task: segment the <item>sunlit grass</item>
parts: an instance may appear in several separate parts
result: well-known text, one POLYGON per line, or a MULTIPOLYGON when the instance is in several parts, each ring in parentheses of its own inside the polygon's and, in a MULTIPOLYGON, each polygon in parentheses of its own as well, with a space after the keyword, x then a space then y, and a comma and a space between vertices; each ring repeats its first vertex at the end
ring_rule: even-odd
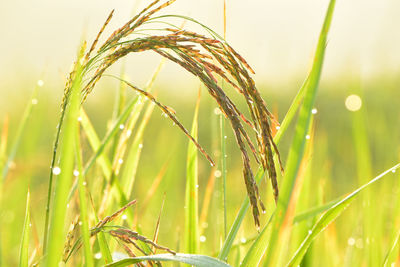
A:
MULTIPOLYGON (((96 45, 113 14, 111 13, 91 47, 81 49, 66 87, 55 145, 45 159, 39 156, 45 150, 38 145, 25 146, 31 132, 37 132, 51 140, 55 130, 44 127, 38 116, 54 121, 57 114, 35 112, 36 108, 49 108, 50 104, 36 101, 43 92, 37 90, 43 83, 37 85, 28 104, 21 100, 21 122, 11 124, 7 117, 2 118, 0 149, 2 223, 0 254, 1 263, 6 266, 21 265, 58 266, 60 262, 68 266, 143 266, 146 261, 155 264, 181 263, 198 266, 352 266, 359 264, 370 266, 390 266, 398 260, 400 216, 398 178, 399 146, 398 135, 399 127, 391 117, 396 109, 389 105, 382 105, 378 98, 368 99, 368 92, 353 84, 348 91, 321 91, 322 87, 335 87, 337 83, 327 84, 323 79, 324 55, 329 52, 329 25, 335 23, 334 9, 335 3, 330 1, 314 55, 312 68, 294 97, 266 90, 259 92, 253 83, 250 66, 225 40, 209 28, 191 18, 173 15, 151 16, 174 2, 154 2, 128 24, 120 28, 97 49, 96 45), (108 67, 127 55, 149 49, 199 78, 202 98, 174 99, 166 89, 175 83, 154 86, 159 73, 163 71, 164 59, 156 68, 143 89, 136 85, 123 70, 118 76, 108 73, 108 67), (169 23, 161 34, 129 39, 134 31, 143 24, 155 25, 156 20, 185 19, 205 30, 203 36, 169 23), (99 99, 99 104, 89 106, 85 103, 100 86, 96 83, 103 78, 115 82, 116 100, 99 99), (53 154, 51 169, 43 168, 38 175, 24 168, 24 162, 50 161, 53 154), (275 97, 278 107, 281 124, 269 112, 261 94, 269 105, 275 97), (99 112, 107 108, 109 117, 99 117, 99 112), (280 148, 281 160, 274 148, 274 144, 280 148), (43 178, 50 173, 50 184, 43 178), (280 173, 280 159, 285 170, 280 173), (264 214, 261 203, 267 207, 264 214)), ((384 93, 395 99, 397 86, 379 80, 376 86, 395 88, 384 93)))

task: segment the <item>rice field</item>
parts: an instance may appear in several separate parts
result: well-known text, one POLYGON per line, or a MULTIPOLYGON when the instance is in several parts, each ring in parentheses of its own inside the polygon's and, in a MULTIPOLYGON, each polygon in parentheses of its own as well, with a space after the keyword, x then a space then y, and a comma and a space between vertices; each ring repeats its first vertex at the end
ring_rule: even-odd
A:
POLYGON ((252 66, 226 37, 226 1, 223 10, 224 29, 220 32, 192 17, 168 13, 168 9, 181 1, 149 1, 127 21, 113 29, 110 24, 118 14, 112 9, 95 36, 88 36, 77 49, 71 70, 57 99, 47 89, 46 78, 39 77, 36 84, 26 84, 30 94, 21 94, 13 108, 0 116, 0 187, 1 215, 0 266, 312 266, 399 266, 400 212, 399 181, 400 131, 398 73, 378 74, 364 82, 357 72, 344 74, 336 79, 324 79, 324 62, 329 52, 330 28, 335 22, 335 0, 328 1, 312 55, 311 65, 302 83, 289 82, 293 91, 257 82, 252 66), (157 55, 157 63, 148 75, 145 85, 137 84, 126 69, 126 58, 139 54, 146 56, 157 55), (156 80, 173 65, 197 81, 197 86, 186 88, 192 93, 172 94, 176 81, 160 84, 156 80))

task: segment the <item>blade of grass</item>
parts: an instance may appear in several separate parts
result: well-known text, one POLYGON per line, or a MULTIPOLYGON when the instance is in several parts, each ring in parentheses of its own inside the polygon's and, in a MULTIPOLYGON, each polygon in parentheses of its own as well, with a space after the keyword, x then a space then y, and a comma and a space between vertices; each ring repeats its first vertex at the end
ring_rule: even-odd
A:
MULTIPOLYGON (((126 101, 126 84, 122 82, 119 83, 119 88, 118 88, 114 106, 112 118, 115 120, 119 117, 124 108, 126 101)), ((127 79, 127 77, 125 75, 125 61, 123 61, 121 69, 121 74, 119 75, 125 79, 127 79)))
MULTIPOLYGON (((119 141, 115 142, 114 161, 112 165, 103 154, 99 159, 105 158, 104 159, 101 165, 106 176, 111 183, 113 188, 116 186, 118 190, 111 190, 111 195, 117 196, 117 201, 119 200, 120 204, 124 205, 128 202, 126 195, 129 192, 123 192, 119 180, 115 179, 115 175, 117 175, 121 166, 120 159, 122 159, 126 150, 126 143, 131 134, 128 132, 132 132, 138 118, 144 106, 143 103, 147 101, 146 97, 142 100, 143 96, 139 96, 132 109, 131 110, 131 117, 124 129, 123 134, 119 136, 119 141)), ((124 171, 125 175, 130 174, 130 181, 132 182, 132 186, 128 185, 125 191, 129 191, 129 188, 132 188, 133 184, 134 178, 137 166, 140 153, 134 153, 130 153, 124 171), (130 172, 127 172, 127 165, 132 167, 130 172), (132 161, 132 154, 137 157, 132 161)), ((138 128, 132 147, 136 148, 134 152, 137 152, 137 149, 141 150, 142 144, 141 146, 143 131, 150 117, 153 108, 151 104, 146 111, 141 124, 138 128)), ((83 124, 87 130, 90 143, 95 151, 98 150, 99 142, 96 134, 93 128, 90 124, 86 123, 85 117, 82 117, 83 124)), ((160 62, 146 86, 146 90, 150 91, 158 74, 163 66, 165 61, 163 58, 160 62)), ((107 75, 118 79, 121 83, 126 84, 127 82, 120 78, 111 75, 107 75)), ((128 214, 129 221, 133 218, 133 213, 129 209, 128 214)), ((112 201, 106 200, 107 206, 102 207, 105 209, 109 206, 112 206, 112 201)), ((113 135, 114 139, 118 135, 113 135)), ((114 126, 122 126, 117 124, 114 126)))
POLYGON ((203 202, 200 215, 199 224, 200 230, 200 234, 201 236, 204 232, 206 223, 209 210, 213 191, 215 182, 215 168, 212 168, 209 177, 203 199, 203 202))
POLYGON ((293 120, 301 104, 307 89, 309 85, 308 84, 310 78, 310 74, 303 83, 294 99, 291 104, 281 124, 280 123, 279 129, 274 137, 274 141, 276 144, 280 143, 282 137, 287 130, 290 124, 293 120))
POLYGON ((88 205, 87 198, 87 188, 85 185, 84 176, 82 175, 83 169, 83 165, 81 152, 80 135, 79 127, 76 132, 75 151, 76 154, 77 168, 78 173, 74 171, 74 176, 78 176, 79 205, 80 210, 81 228, 84 250, 85 266, 90 267, 94 267, 93 254, 90 242, 89 218, 87 209, 88 205))
MULTIPOLYGON (((105 148, 117 133, 120 129, 120 125, 124 123, 127 119, 133 108, 138 100, 137 96, 136 98, 132 99, 126 107, 118 119, 113 126, 108 132, 104 138, 101 143, 97 148, 95 153, 88 161, 83 171, 83 176, 87 176, 88 173, 91 167, 102 154, 105 148)), ((87 134, 91 141, 91 145, 96 143, 95 131, 90 130, 90 128, 85 127, 84 129, 88 130, 87 134)), ((69 194, 68 199, 71 199, 77 187, 77 184, 74 184, 69 194)), ((103 167, 106 173, 111 173, 111 166, 108 171, 108 164, 104 162, 103 167)), ((117 190, 123 192, 121 188, 117 190)), ((97 140, 98 142, 98 137, 97 140)))
POLYGON ((360 193, 382 178, 387 174, 400 168, 400 164, 398 164, 385 171, 371 180, 354 191, 331 208, 323 214, 320 218, 314 225, 312 229, 292 258, 287 266, 298 266, 306 252, 309 247, 318 234, 320 233, 345 210, 360 193))
MULTIPOLYGON (((299 108, 307 88, 309 78, 310 74, 306 80, 303 84, 295 98, 292 103, 281 125, 273 139, 275 144, 278 146, 280 142, 282 137, 287 131, 288 127, 292 121, 296 113, 299 108)), ((249 203, 248 197, 246 197, 242 204, 240 209, 229 231, 228 237, 225 240, 223 246, 219 255, 219 259, 223 259, 227 257, 228 254, 239 229, 246 213, 250 204, 249 203)), ((262 177, 261 175, 260 180, 255 179, 258 184, 262 177)), ((274 160, 278 160, 274 155, 274 160)), ((260 167, 259 171, 262 169, 260 167)))
MULTIPOLYGON (((95 153, 88 161, 86 165, 83 170, 83 176, 86 177, 90 169, 96 161, 102 154, 105 148, 117 133, 120 129, 120 125, 124 123, 127 119, 134 106, 138 99, 137 97, 132 99, 127 106, 113 126, 108 132, 104 138, 101 143, 97 148, 95 153)), ((95 131, 91 131, 90 128, 85 127, 84 129, 88 130, 86 133, 88 134, 88 138, 91 140, 90 144, 95 144, 96 139, 94 135, 95 131)), ((68 200, 70 200, 74 193, 77 188, 76 182, 71 189, 69 193, 68 200)), ((111 173, 111 166, 109 171, 108 168, 108 164, 103 162, 103 168, 106 173, 111 173)), ((123 192, 121 188, 117 188, 119 192, 123 192)))
POLYGON ((301 212, 294 217, 293 222, 294 224, 308 219, 312 218, 321 213, 329 209, 338 203, 342 198, 343 197, 336 199, 329 202, 325 204, 315 207, 309 209, 303 212, 301 212))
POLYGON ((19 266, 22 267, 28 267, 29 255, 29 249, 30 229, 30 193, 28 189, 27 196, 26 207, 25 218, 22 235, 21 245, 20 248, 20 255, 19 266))
MULTIPOLYGON (((379 238, 385 234, 379 230, 383 227, 384 220, 383 216, 379 216, 379 203, 371 201, 373 193, 370 189, 363 196, 363 200, 359 208, 368 207, 362 214, 363 226, 363 235, 365 239, 370 241, 365 244, 364 250, 368 256, 359 264, 368 264, 372 266, 376 266, 380 265, 383 256, 381 252, 379 238)), ((368 115, 365 107, 363 107, 359 110, 350 113, 351 118, 352 130, 354 149, 356 153, 356 161, 357 173, 359 184, 363 184, 367 182, 367 178, 372 176, 372 163, 368 133, 367 121, 368 115)), ((361 96, 361 88, 355 84, 352 89, 361 96)))
POLYGON ((307 131, 309 127, 310 122, 315 99, 321 74, 327 39, 328 34, 332 18, 335 4, 335 0, 331 0, 329 4, 322 29, 319 38, 312 68, 309 77, 302 107, 301 107, 294 137, 290 150, 281 187, 281 192, 278 200, 274 218, 271 224, 270 231, 264 231, 254 243, 246 255, 241 266, 257 266, 260 262, 263 255, 266 254, 266 258, 265 265, 271 265, 276 259, 276 250, 282 225, 286 217, 286 213, 301 161, 303 157, 307 131))
MULTIPOLYGON (((99 148, 102 144, 99 139, 97 134, 83 108, 81 108, 80 116, 81 120, 80 121, 83 129, 85 133, 94 152, 98 151, 99 148)), ((112 171, 112 166, 107 156, 103 153, 101 153, 98 158, 97 161, 101 168, 107 181, 111 182, 110 179, 112 171)), ((112 192, 118 192, 118 196, 114 196, 119 200, 126 204, 127 199, 118 180, 114 180, 112 185, 115 190, 112 192)), ((73 196, 74 188, 70 193, 70 198, 73 196)))
POLYGON ((143 214, 146 211, 148 204, 154 195, 160 184, 162 180, 165 176, 165 174, 168 168, 170 161, 170 159, 168 159, 164 164, 159 172, 156 177, 149 189, 143 201, 142 202, 139 214, 143 214))
POLYGON ((14 159, 15 157, 24 132, 28 121, 29 121, 30 114, 31 116, 33 106, 36 104, 36 99, 38 92, 39 85, 36 85, 34 89, 31 97, 24 111, 15 136, 15 138, 11 147, 11 150, 9 154, 6 162, 4 165, 2 172, 2 179, 6 179, 6 177, 8 173, 10 164, 14 159))
POLYGON ((383 265, 385 267, 389 266, 389 260, 395 260, 398 255, 398 249, 395 249, 399 247, 398 246, 400 238, 400 230, 399 232, 394 240, 392 245, 386 255, 384 260, 383 265))
MULTIPOLYGON (((250 202, 248 196, 246 196, 236 217, 234 222, 231 227, 226 239, 218 256, 219 259, 226 261, 231 248, 233 244, 241 225, 246 213, 250 206, 250 202)), ((263 178, 265 174, 262 167, 260 167, 255 177, 256 182, 259 183, 263 178)))
MULTIPOLYGON (((104 232, 100 231, 96 236, 100 249, 102 257, 104 260, 105 264, 111 263, 112 261, 112 256, 107 242, 105 236, 104 232)), ((96 221, 98 222, 100 221, 95 208, 94 203, 92 198, 90 198, 91 202, 96 221)))
MULTIPOLYGON (((226 239, 227 235, 227 221, 226 198, 226 178, 227 174, 226 163, 226 147, 225 124, 225 119, 221 112, 220 117, 220 125, 221 155, 221 160, 222 188, 222 192, 220 192, 222 197, 222 204, 221 202, 223 213, 223 229, 222 234, 223 232, 223 238, 221 241, 226 239)), ((224 0, 223 3, 223 15, 224 27, 223 36, 226 41, 227 24, 226 15, 226 0, 224 0)), ((223 91, 225 88, 225 83, 223 79, 222 80, 222 86, 221 84, 223 91)))
POLYGON ((221 151, 221 164, 220 162, 221 170, 221 176, 219 180, 218 178, 219 183, 219 187, 218 185, 219 190, 219 194, 217 195, 221 196, 220 206, 221 220, 221 242, 226 239, 227 235, 227 222, 226 199, 226 179, 227 175, 226 158, 226 146, 225 119, 223 115, 222 114, 218 117, 220 117, 220 129, 221 151))
POLYGON ((307 200, 311 200, 310 194, 303 195, 307 192, 305 187, 311 175, 309 175, 314 145, 313 147, 314 136, 313 120, 312 116, 308 129, 306 138, 309 141, 305 144, 304 155, 301 161, 295 182, 286 213, 285 219, 280 230, 279 241, 276 245, 280 245, 276 250, 278 254, 277 259, 277 266, 283 266, 287 261, 290 245, 294 243, 299 244, 304 237, 304 233, 308 230, 302 230, 302 225, 296 229, 299 231, 293 231, 292 225, 296 210, 305 205, 304 200, 304 196, 307 200))
POLYGON ((112 261, 112 257, 108 244, 106 240, 105 234, 103 232, 99 232, 97 236, 98 243, 100 248, 101 254, 104 259, 105 264, 111 263, 112 261))
MULTIPOLYGON (((199 238, 198 215, 198 174, 197 147, 193 143, 189 141, 187 153, 186 181, 185 206, 185 250, 187 253, 194 254, 198 253, 199 245, 199 238)), ((193 119, 191 132, 191 136, 196 139, 198 138, 198 113, 200 102, 200 90, 196 105, 193 119)))
POLYGON ((136 96, 135 98, 131 100, 114 125, 106 135, 103 140, 101 144, 94 155, 92 156, 86 165, 84 170, 84 174, 85 176, 88 172, 90 168, 101 154, 106 146, 118 132, 120 129, 120 125, 125 123, 124 122, 126 121, 130 114, 138 99, 136 96))
MULTIPOLYGON (((123 135, 119 138, 115 138, 113 145, 112 151, 113 159, 117 159, 122 158, 126 151, 127 145, 127 141, 131 135, 130 134, 133 130, 144 106, 143 104, 148 100, 140 94, 138 100, 135 106, 132 111, 130 119, 128 125, 124 129, 122 133, 123 135)), ((154 72, 146 84, 144 91, 150 92, 153 86, 154 82, 162 68, 166 60, 163 58, 160 62, 156 68, 154 72)), ((123 91, 125 95, 126 86, 127 86, 126 80, 123 75, 121 75, 122 79, 119 79, 121 91, 122 93, 122 88, 124 88, 123 91)), ((118 111, 115 110, 119 109, 118 114, 121 114, 122 107, 117 107, 114 109, 114 113, 118 111)), ((120 164, 115 170, 116 174, 119 172, 120 164)), ((122 103, 121 101, 125 102, 125 100, 121 100, 118 102, 122 103)), ((114 76, 108 76, 114 78, 114 76)), ((115 104, 118 105, 118 103, 115 104)))
POLYGON ((208 267, 212 266, 217 267, 226 267, 231 266, 217 259, 210 257, 202 255, 196 255, 177 253, 176 255, 170 254, 160 254, 148 256, 144 256, 124 259, 105 266, 106 267, 122 267, 130 265, 144 261, 165 261, 180 262, 188 264, 199 267, 208 267))
MULTIPOLYGON (((80 125, 81 125, 84 132, 88 139, 90 145, 94 152, 98 151, 99 148, 101 144, 101 142, 91 122, 84 109, 82 108, 81 107, 80 114, 80 125)), ((103 152, 100 156, 99 154, 97 161, 101 168, 103 172, 106 179, 109 179, 111 172, 111 164, 109 160, 103 152)))
POLYGON ((142 120, 139 126, 136 131, 136 133, 126 160, 126 162, 121 178, 121 183, 125 189, 126 196, 130 199, 132 192, 136 174, 137 169, 139 162, 140 157, 143 146, 142 144, 143 140, 144 131, 151 117, 152 113, 154 109, 154 105, 150 102, 147 107, 142 120))
MULTIPOLYGON (((54 205, 52 207, 49 234, 49 246, 46 261, 45 259, 46 266, 58 266, 61 259, 65 235, 64 226, 67 208, 68 193, 70 189, 72 177, 74 161, 74 148, 75 136, 78 126, 78 120, 80 101, 80 96, 82 76, 82 68, 80 64, 80 60, 83 53, 81 52, 76 63, 75 76, 72 82, 69 99, 69 107, 66 109, 63 141, 61 142, 60 167, 61 171, 55 185, 54 205)), ((55 168, 51 170, 55 172, 55 168)))
MULTIPOLYGON (((165 201, 166 194, 164 192, 163 198, 160 209, 156 224, 156 225, 153 238, 153 242, 156 243, 158 242, 159 232, 161 217, 162 212, 163 212, 165 201)), ((152 250, 154 255, 155 253, 156 255, 157 248, 155 247, 152 250)))

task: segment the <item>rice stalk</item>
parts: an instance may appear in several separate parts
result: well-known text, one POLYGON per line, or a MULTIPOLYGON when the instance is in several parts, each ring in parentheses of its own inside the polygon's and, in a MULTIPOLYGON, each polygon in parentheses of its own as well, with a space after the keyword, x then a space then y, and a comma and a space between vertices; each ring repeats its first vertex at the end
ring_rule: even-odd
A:
POLYGON ((306 85, 304 99, 299 112, 299 117, 296 125, 296 129, 290 149, 286 165, 286 169, 281 186, 282 190, 276 209, 273 216, 271 216, 272 220, 271 225, 266 225, 247 253, 242 263, 242 266, 253 265, 258 265, 265 253, 265 265, 272 265, 276 264, 277 256, 277 249, 280 245, 280 238, 286 217, 289 203, 298 172, 300 164, 304 155, 305 144, 307 140, 306 137, 312 116, 312 110, 316 96, 321 75, 327 41, 327 37, 330 27, 336 0, 331 0, 329 3, 322 28, 319 37, 312 67, 306 85))
MULTIPOLYGON (((44 254, 47 253, 48 233, 52 234, 49 240, 52 244, 49 255, 46 261, 49 266, 57 263, 61 256, 60 243, 54 236, 59 236, 62 232, 65 215, 65 203, 67 199, 64 193, 68 191, 70 186, 73 159, 70 152, 70 144, 77 124, 72 120, 76 120, 75 108, 80 106, 71 100, 76 95, 80 98, 82 104, 109 67, 129 54, 150 50, 179 65, 200 79, 216 102, 224 115, 229 120, 242 156, 243 166, 243 175, 256 226, 259 227, 259 207, 265 211, 251 167, 249 152, 253 155, 255 160, 261 163, 263 167, 268 173, 274 189, 275 201, 278 197, 277 178, 273 156, 273 152, 279 155, 277 148, 273 141, 270 124, 275 119, 268 110, 249 73, 255 73, 248 64, 228 43, 206 27, 203 27, 210 33, 210 37, 175 27, 162 29, 164 35, 150 35, 143 37, 133 38, 133 34, 143 25, 151 21, 154 14, 175 1, 168 1, 161 4, 156 0, 109 36, 96 52, 96 47, 104 30, 113 16, 113 11, 109 15, 92 44, 84 56, 79 57, 75 69, 71 72, 64 91, 60 118, 55 140, 51 165, 46 212, 44 236, 44 254), (244 97, 252 119, 247 119, 217 82, 217 76, 230 84, 244 97), (52 209, 52 218, 50 222, 50 212, 53 187, 53 175, 63 123, 66 118, 68 123, 62 146, 61 163, 63 170, 55 188, 56 194, 54 207, 52 209), (245 125, 249 126, 257 141, 257 146, 253 145, 245 125), (74 110, 70 114, 67 108, 69 103, 73 103, 74 110), (81 90, 80 94, 72 92, 74 90, 81 90)), ((214 162, 205 150, 178 120, 172 109, 158 101, 152 94, 130 83, 123 81, 131 88, 148 99, 161 109, 184 133, 213 166, 214 162)), ((88 162, 82 174, 86 175, 89 168, 102 153, 105 144, 116 132, 114 128, 92 158, 88 162)))
MULTIPOLYGON (((185 200, 185 227, 184 234, 185 232, 184 244, 185 252, 192 254, 197 254, 199 250, 199 228, 198 205, 198 163, 197 150, 194 144, 190 142, 188 145, 187 153, 186 168, 186 177, 185 200)), ((199 91, 197 101, 193 118, 192 124, 191 135, 196 139, 198 135, 198 115, 200 103, 200 89, 199 91)))
POLYGON ((83 171, 83 167, 81 151, 80 137, 80 133, 79 128, 76 134, 75 146, 76 148, 75 154, 76 153, 77 168, 74 172, 74 176, 78 176, 79 201, 80 214, 81 220, 81 225, 80 230, 81 228, 83 242, 84 246, 84 258, 85 266, 90 267, 94 266, 93 258, 93 254, 90 242, 89 227, 88 200, 87 202, 87 188, 85 178, 82 173, 83 171))
MULTIPOLYGON (((71 78, 69 81, 69 93, 62 112, 66 117, 65 131, 62 144, 60 167, 58 168, 54 168, 55 159, 53 162, 51 172, 59 176, 56 183, 55 188, 54 203, 52 209, 52 215, 49 221, 49 229, 47 229, 47 225, 45 225, 45 240, 47 244, 47 231, 49 234, 49 250, 47 254, 44 247, 44 253, 46 257, 45 262, 45 266, 57 266, 61 260, 62 252, 63 240, 65 236, 64 231, 64 226, 67 208, 68 194, 71 184, 73 172, 74 158, 74 149, 75 135, 78 127, 79 101, 82 78, 82 67, 81 63, 83 46, 78 55, 78 59, 74 69, 76 70, 71 73, 71 78)), ((48 208, 52 194, 51 181, 49 185, 48 208)), ((59 135, 61 126, 60 124, 57 135, 59 135)), ((46 216, 48 216, 50 210, 46 211, 46 216)))
MULTIPOLYGON (((244 180, 253 210, 253 215, 256 225, 259 226, 259 206, 264 210, 264 206, 261 201, 251 168, 248 146, 256 161, 261 163, 269 175, 273 186, 275 199, 279 196, 276 179, 276 168, 273 159, 273 152, 279 153, 272 139, 271 123, 274 119, 272 115, 268 110, 264 101, 256 88, 255 84, 249 73, 255 73, 248 64, 228 43, 206 27, 210 33, 210 37, 183 29, 178 27, 161 29, 165 35, 151 35, 143 37, 133 38, 133 34, 143 25, 159 17, 151 17, 157 12, 175 2, 169 1, 158 5, 159 1, 155 1, 121 27, 113 32, 100 47, 97 53, 93 55, 103 29, 108 23, 112 15, 107 18, 105 25, 101 30, 86 55, 84 73, 87 78, 82 91, 82 103, 85 100, 109 67, 129 54, 150 50, 179 65, 189 72, 198 77, 208 90, 209 94, 214 98, 225 117, 229 120, 242 155, 244 180), (216 76, 220 77, 235 88, 244 97, 249 109, 251 120, 247 119, 217 82, 216 76), (257 140, 257 146, 254 146, 244 125, 249 125, 257 140)), ((129 83, 128 86, 149 99, 159 107, 189 138, 213 166, 214 162, 200 144, 195 140, 178 120, 176 116, 169 111, 168 107, 160 103, 149 93, 129 83)), ((191 22, 196 20, 189 18, 191 22)))

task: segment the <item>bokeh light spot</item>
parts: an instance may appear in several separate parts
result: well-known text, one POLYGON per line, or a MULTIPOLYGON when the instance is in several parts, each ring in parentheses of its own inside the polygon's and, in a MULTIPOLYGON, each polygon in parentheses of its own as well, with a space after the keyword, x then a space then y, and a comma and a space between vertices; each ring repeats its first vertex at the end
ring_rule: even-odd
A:
POLYGON ((347 109, 354 112, 354 111, 358 111, 361 107, 362 105, 362 101, 360 97, 358 95, 352 94, 347 97, 345 101, 345 105, 347 109))

